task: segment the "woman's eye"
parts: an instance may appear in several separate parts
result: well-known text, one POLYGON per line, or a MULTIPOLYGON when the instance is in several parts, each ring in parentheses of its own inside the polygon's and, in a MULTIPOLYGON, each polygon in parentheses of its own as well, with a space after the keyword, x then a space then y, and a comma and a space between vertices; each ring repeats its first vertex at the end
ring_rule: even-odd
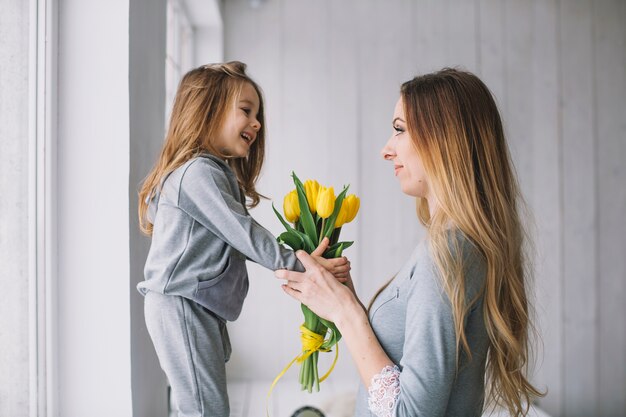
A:
POLYGON ((398 135, 404 132, 405 130, 402 128, 398 126, 393 126, 394 131, 395 129, 396 135, 398 135))

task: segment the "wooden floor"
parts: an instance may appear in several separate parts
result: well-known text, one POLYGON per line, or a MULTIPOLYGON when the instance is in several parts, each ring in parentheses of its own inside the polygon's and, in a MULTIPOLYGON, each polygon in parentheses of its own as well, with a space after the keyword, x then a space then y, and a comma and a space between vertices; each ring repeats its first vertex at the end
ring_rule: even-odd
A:
MULTIPOLYGON (((296 410, 304 406, 313 406, 319 409, 328 417, 352 417, 353 415, 357 385, 354 380, 344 381, 339 381, 331 379, 323 383, 319 393, 301 392, 296 380, 281 379, 275 387, 269 400, 268 405, 269 417, 291 417, 296 410)), ((231 407, 231 417, 262 417, 267 415, 265 409, 268 392, 272 381, 236 381, 229 383, 228 387, 231 407)), ((528 417, 551 417, 539 409, 532 409, 528 417)), ((508 413, 501 411, 490 414, 486 413, 483 417, 508 417, 508 413)))
POLYGON ((354 381, 339 381, 330 379, 322 383, 319 393, 310 393, 301 391, 296 379, 281 379, 275 387, 268 401, 267 399, 269 390, 271 385, 271 381, 238 381, 229 383, 228 387, 231 407, 231 417, 258 417, 266 415, 265 408, 267 404, 270 417, 291 417, 295 411, 304 406, 312 406, 322 410, 327 417, 337 417, 352 416, 357 387, 354 381))

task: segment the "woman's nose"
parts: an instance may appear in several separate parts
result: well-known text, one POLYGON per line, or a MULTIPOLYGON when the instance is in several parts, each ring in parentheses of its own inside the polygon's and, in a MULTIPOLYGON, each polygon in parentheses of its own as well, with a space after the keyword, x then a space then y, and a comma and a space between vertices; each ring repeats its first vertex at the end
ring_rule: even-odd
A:
POLYGON ((395 150, 394 150, 391 142, 392 142, 393 138, 390 138, 385 145, 381 150, 381 155, 383 159, 388 160, 392 160, 395 156, 395 150))

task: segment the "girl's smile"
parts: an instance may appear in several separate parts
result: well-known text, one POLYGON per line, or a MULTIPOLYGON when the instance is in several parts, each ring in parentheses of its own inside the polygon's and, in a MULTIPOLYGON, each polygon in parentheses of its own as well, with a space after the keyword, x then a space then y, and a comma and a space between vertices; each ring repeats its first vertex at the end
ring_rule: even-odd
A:
POLYGON ((224 155, 228 157, 239 158, 247 157, 251 147, 255 141, 261 125, 257 118, 260 106, 260 100, 256 91, 251 84, 246 82, 242 87, 241 93, 232 107, 228 110, 223 124, 217 135, 215 142, 216 148, 224 155))

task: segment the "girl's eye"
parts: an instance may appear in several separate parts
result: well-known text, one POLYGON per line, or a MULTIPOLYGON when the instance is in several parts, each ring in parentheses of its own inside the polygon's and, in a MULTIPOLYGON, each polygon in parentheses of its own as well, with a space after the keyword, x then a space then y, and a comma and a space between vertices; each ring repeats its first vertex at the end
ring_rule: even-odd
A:
POLYGON ((405 130, 402 128, 398 126, 393 126, 394 131, 395 129, 396 135, 396 136, 404 132, 405 130))
POLYGON ((248 108, 241 108, 242 111, 247 115, 249 115, 251 110, 248 108))

